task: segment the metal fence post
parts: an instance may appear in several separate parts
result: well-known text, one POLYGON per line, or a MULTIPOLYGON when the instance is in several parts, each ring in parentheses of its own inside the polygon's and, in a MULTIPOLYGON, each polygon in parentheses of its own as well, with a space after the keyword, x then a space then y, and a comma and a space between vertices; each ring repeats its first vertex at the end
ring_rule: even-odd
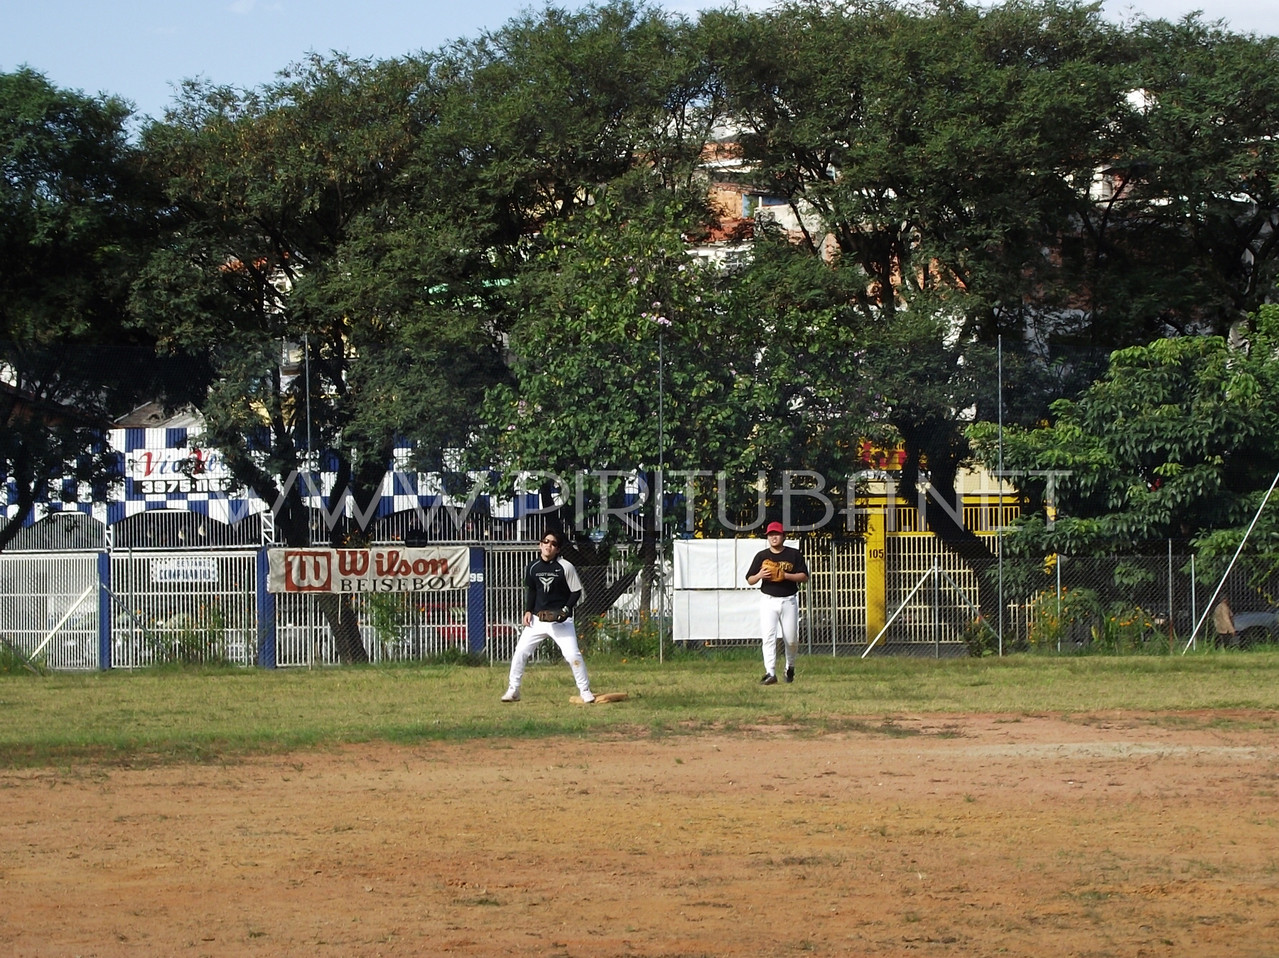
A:
POLYGON ((99 669, 105 671, 112 669, 112 623, 110 555, 107 551, 97 553, 97 570, 99 582, 98 603, 99 647, 99 669))
POLYGON ((1064 558, 1061 554, 1057 554, 1054 566, 1055 577, 1057 636, 1057 651, 1060 652, 1062 648, 1062 599, 1061 570, 1064 558))
MULTIPOLYGON (((1193 623, 1198 620, 1196 585, 1197 574, 1195 564, 1195 556, 1193 552, 1190 557, 1190 596, 1191 612, 1190 621, 1193 623)), ((1191 642, 1195 641, 1195 635, 1192 634, 1191 642)))
POLYGON ((273 669, 277 667, 277 631, 275 595, 268 590, 269 570, 269 549, 265 546, 258 550, 256 565, 256 583, 258 618, 257 665, 262 668, 273 669))
POLYGON ((935 658, 940 658, 941 611, 940 606, 941 599, 940 590, 940 572, 937 558, 934 553, 932 573, 933 596, 932 601, 934 648, 935 658))
POLYGON ((473 657, 484 654, 487 634, 485 600, 485 550, 481 547, 470 547, 469 552, 469 576, 467 594, 467 629, 468 651, 473 657))

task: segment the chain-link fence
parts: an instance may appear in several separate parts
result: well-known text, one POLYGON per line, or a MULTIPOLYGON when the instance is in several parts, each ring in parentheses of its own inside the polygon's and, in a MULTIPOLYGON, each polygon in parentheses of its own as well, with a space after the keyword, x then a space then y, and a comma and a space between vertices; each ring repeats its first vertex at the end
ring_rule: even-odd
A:
MULTIPOLYGON (((1007 649, 1106 650, 1115 652, 1166 649, 1177 651, 1199 643, 1240 646, 1272 641, 1276 630, 1276 557, 1257 554, 1241 555, 1226 573, 1224 561, 1208 562, 1170 549, 1165 555, 1088 557, 1051 556, 1035 559, 1005 559, 997 571, 1007 598, 1007 649), (1213 611, 1224 601, 1231 611, 1229 617, 1213 611)), ((986 570, 988 581, 996 570, 986 570)))
POLYGON ((1207 560, 1170 545, 1163 555, 1000 557, 997 537, 982 537, 990 552, 984 557, 962 556, 928 533, 888 535, 882 563, 875 561, 861 541, 836 542, 815 537, 802 543, 812 576, 803 594, 806 649, 834 655, 877 653, 943 656, 999 654, 1028 651, 1066 653, 1159 653, 1208 646, 1246 647, 1279 640, 1279 556, 1256 552, 1207 560), (877 576, 880 608, 874 610, 877 576), (1231 613, 1216 612, 1224 601, 1231 613))

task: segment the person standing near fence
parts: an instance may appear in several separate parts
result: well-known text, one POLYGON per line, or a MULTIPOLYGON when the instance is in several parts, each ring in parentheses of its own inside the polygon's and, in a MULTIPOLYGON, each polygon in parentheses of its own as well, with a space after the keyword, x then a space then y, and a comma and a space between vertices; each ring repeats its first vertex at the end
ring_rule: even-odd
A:
POLYGON ((580 579, 573 564, 559 555, 564 542, 561 532, 546 532, 539 544, 539 556, 527 567, 524 578, 525 595, 522 632, 517 642, 511 661, 507 690, 500 700, 507 703, 519 701, 523 676, 528 660, 548 635, 557 645, 571 670, 583 703, 592 703, 594 699, 572 617, 574 608, 583 593, 580 579))
POLYGON ((1234 620, 1233 612, 1227 599, 1223 596, 1213 610, 1213 619, 1218 647, 1238 647, 1239 639, 1234 620))
POLYGON ((785 649, 785 682, 793 682, 798 645, 798 586, 807 581, 809 574, 805 559, 799 550, 785 544, 784 528, 780 522, 770 522, 766 529, 768 547, 757 553, 747 571, 746 580, 749 585, 760 585, 760 618, 762 637, 762 650, 765 672, 760 684, 772 685, 777 683, 776 667, 777 641, 780 633, 785 649))

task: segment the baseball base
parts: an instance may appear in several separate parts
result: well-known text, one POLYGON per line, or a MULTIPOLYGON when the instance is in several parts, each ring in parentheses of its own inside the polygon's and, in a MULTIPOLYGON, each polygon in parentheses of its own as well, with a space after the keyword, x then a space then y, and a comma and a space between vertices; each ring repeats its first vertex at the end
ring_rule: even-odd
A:
MULTIPOLYGON (((625 701, 628 697, 628 693, 623 692, 597 693, 592 704, 598 704, 625 701)), ((569 700, 574 704, 586 704, 580 696, 574 696, 569 700)))

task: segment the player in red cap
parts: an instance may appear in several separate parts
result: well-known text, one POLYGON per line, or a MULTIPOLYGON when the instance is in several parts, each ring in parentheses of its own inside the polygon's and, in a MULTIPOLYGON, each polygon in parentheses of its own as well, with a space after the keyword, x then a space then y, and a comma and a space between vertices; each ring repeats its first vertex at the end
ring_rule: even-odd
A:
POLYGON ((762 647, 765 672, 760 684, 772 685, 777 683, 776 668, 777 638, 780 630, 785 646, 785 682, 794 681, 794 669, 798 646, 798 587, 808 580, 809 574, 805 559, 799 550, 785 544, 784 528, 780 522, 770 522, 766 529, 768 548, 761 550, 753 559, 746 576, 749 585, 760 584, 762 647))

